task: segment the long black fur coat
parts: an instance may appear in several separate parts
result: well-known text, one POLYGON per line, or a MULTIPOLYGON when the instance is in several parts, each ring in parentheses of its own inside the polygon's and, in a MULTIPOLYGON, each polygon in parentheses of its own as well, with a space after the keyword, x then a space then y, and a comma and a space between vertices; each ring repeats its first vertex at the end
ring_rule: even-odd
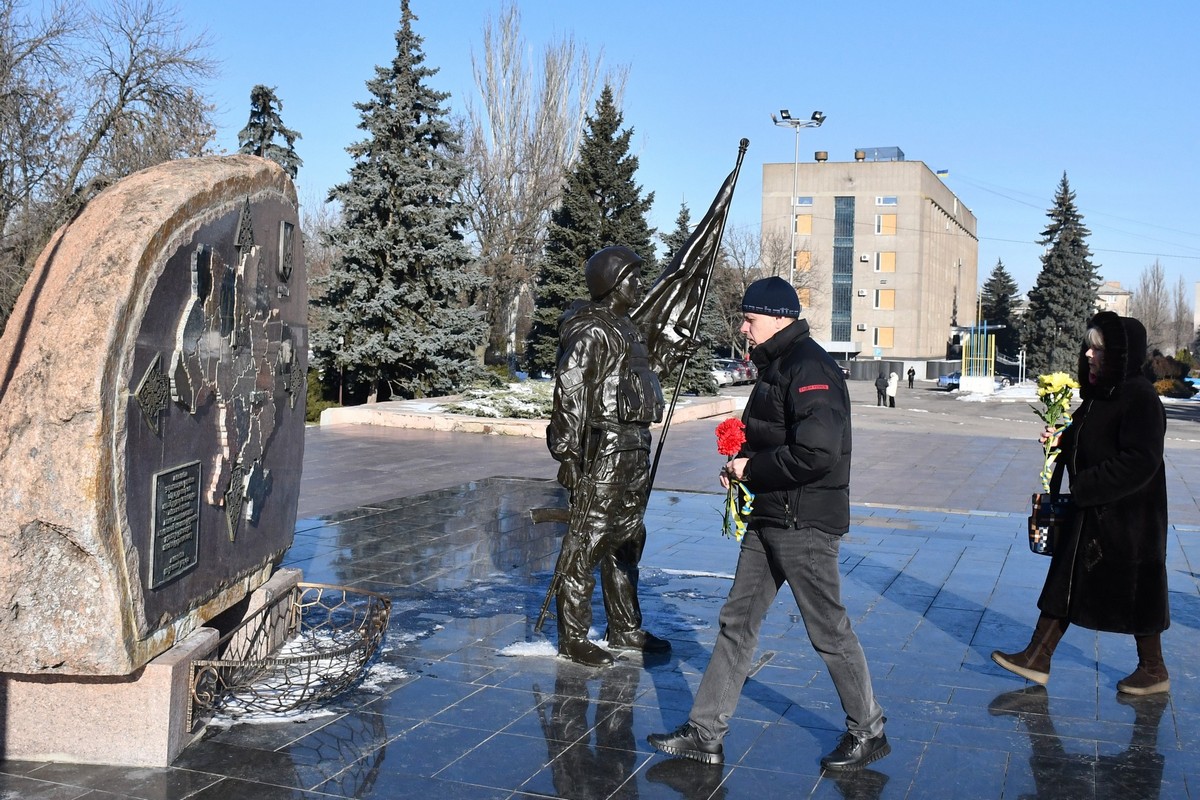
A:
POLYGON ((1150 382, 1140 373, 1146 354, 1146 331, 1139 321, 1107 311, 1096 314, 1088 323, 1101 331, 1105 342, 1101 374, 1091 383, 1087 360, 1081 347, 1078 377, 1082 402, 1060 442, 1077 511, 1075 528, 1056 545, 1038 607, 1045 613, 1090 629, 1143 635, 1159 633, 1169 626, 1166 562, 1167 500, 1163 457, 1166 421, 1164 409, 1150 382))

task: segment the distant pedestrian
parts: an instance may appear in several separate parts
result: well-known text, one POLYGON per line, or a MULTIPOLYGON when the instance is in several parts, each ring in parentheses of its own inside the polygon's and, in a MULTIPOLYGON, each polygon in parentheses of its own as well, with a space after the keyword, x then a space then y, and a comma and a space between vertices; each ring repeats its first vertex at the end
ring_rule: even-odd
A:
POLYGON ((910 389, 914 388, 915 370, 911 365, 907 371, 907 375, 908 387, 910 389))
POLYGON ((895 372, 891 372, 886 382, 886 394, 888 402, 888 406, 892 408, 896 407, 895 401, 899 383, 899 375, 895 372))
POLYGON ((874 383, 877 393, 877 406, 886 406, 886 401, 888 382, 887 377, 881 372, 874 383))

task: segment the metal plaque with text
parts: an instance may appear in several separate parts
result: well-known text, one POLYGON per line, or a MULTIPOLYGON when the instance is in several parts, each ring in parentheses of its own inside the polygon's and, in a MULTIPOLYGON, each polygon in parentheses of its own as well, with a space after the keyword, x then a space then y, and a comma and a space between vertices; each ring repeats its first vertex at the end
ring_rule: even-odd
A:
POLYGON ((153 527, 150 554, 149 588, 154 589, 167 583, 190 571, 198 563, 198 539, 200 527, 200 491, 201 469, 200 460, 158 472, 153 477, 153 527))

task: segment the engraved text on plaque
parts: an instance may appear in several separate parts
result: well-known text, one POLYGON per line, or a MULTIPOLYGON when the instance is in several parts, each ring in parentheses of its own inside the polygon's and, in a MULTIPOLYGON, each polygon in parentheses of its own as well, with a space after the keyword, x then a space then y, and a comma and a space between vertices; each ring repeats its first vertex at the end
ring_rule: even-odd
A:
POLYGON ((153 479, 154 510, 152 543, 150 559, 149 588, 154 589, 173 580, 195 567, 198 561, 199 501, 201 466, 199 461, 190 463, 156 473, 153 479))

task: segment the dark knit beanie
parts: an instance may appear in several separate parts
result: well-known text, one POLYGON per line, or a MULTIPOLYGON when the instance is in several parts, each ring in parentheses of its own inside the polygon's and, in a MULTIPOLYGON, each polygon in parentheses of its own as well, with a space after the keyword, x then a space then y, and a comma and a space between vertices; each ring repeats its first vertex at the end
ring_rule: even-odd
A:
POLYGON ((741 308, 743 312, 762 314, 770 316, 798 318, 802 310, 796 291, 786 280, 777 276, 772 276, 752 283, 746 290, 741 308))

